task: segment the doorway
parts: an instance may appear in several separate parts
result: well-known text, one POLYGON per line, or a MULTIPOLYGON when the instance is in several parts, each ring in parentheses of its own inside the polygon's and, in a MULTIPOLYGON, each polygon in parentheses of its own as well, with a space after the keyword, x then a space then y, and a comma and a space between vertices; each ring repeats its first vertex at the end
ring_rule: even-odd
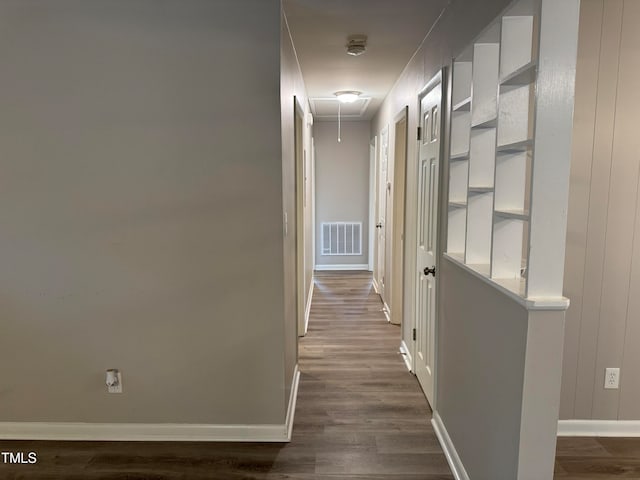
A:
POLYGON ((419 96, 420 107, 419 124, 420 129, 417 180, 417 193, 418 205, 416 222, 417 230, 416 238, 417 252, 416 260, 415 323, 414 338, 415 342, 414 371, 431 406, 435 409, 435 357, 437 265, 438 239, 438 209, 440 153, 442 127, 442 71, 428 83, 419 96))
POLYGON ((296 313, 298 336, 306 335, 305 308, 305 237, 304 233, 305 219, 305 206, 306 190, 305 167, 304 134, 304 111, 296 96, 294 98, 294 118, 295 178, 295 229, 296 239, 295 243, 296 247, 296 276, 295 281, 297 293, 296 298, 296 313))
POLYGON ((408 106, 405 106, 395 118, 394 143, 394 161, 393 184, 391 193, 392 197, 392 228, 390 233, 391 241, 391 280, 390 284, 391 296, 391 306, 390 319, 391 323, 398 325, 402 323, 403 314, 404 270, 404 247, 406 174, 407 152, 407 128, 408 106))

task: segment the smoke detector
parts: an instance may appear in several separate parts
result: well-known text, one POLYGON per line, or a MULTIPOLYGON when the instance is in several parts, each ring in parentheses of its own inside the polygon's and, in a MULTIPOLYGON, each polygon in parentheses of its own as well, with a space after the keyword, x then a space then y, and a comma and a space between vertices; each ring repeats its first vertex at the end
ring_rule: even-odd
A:
POLYGON ((353 35, 349 36, 347 40, 346 51, 348 55, 354 56, 358 56, 366 52, 367 35, 358 35, 353 35))

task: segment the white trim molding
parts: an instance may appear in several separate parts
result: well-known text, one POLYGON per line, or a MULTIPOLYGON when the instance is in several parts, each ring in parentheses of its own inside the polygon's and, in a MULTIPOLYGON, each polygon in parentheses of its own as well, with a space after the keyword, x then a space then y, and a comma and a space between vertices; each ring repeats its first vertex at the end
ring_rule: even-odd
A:
POLYGON ((387 321, 387 322, 391 323, 390 310, 390 309, 387 303, 383 300, 383 308, 382 310, 384 314, 387 321))
POLYGON ((409 372, 413 372, 413 362, 411 352, 406 344, 407 343, 403 340, 402 339, 399 349, 400 353, 402 356, 406 366, 409 372))
POLYGON ((296 364, 294 371, 290 393, 287 412, 285 420, 286 441, 289 442, 291 441, 296 407, 297 401, 298 391, 299 385, 300 373, 298 365, 296 364))
POLYGON ((432 420, 431 421, 440 444, 442 448, 455 480, 469 480, 469 477, 446 429, 439 414, 434 411, 432 420))
POLYGON ((229 425, 195 424, 95 423, 55 422, 2 422, 0 426, 0 440, 48 440, 71 441, 214 441, 237 442, 289 442, 286 424, 258 425, 229 425))
POLYGON ((322 265, 316 265, 315 268, 316 271, 368 271, 368 264, 324 264, 322 265))
POLYGON ((640 421, 594 420, 560 420, 558 423, 558 436, 567 437, 575 436, 594 437, 640 437, 640 421))
POLYGON ((296 364, 292 383, 287 414, 284 424, 249 425, 180 424, 88 423, 66 422, 0 422, 0 440, 49 440, 72 441, 181 441, 242 442, 290 442, 292 432, 300 373, 296 364))
POLYGON ((304 328, 302 335, 303 336, 307 334, 309 321, 313 295, 315 282, 312 276, 308 297, 305 309, 304 328))

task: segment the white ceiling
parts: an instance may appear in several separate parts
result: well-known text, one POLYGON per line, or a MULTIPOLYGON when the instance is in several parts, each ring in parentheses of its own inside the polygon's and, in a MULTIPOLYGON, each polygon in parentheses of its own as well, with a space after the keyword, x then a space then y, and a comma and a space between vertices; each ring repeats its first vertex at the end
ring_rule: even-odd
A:
POLYGON ((337 102, 325 100, 334 98, 334 92, 342 90, 360 90, 365 100, 342 106, 342 114, 348 119, 370 119, 374 114, 449 0, 283 0, 283 5, 300 63, 313 110, 318 120, 335 119, 337 112, 337 102), (360 56, 353 57, 346 54, 347 37, 353 34, 364 34, 368 36, 367 52, 360 56))

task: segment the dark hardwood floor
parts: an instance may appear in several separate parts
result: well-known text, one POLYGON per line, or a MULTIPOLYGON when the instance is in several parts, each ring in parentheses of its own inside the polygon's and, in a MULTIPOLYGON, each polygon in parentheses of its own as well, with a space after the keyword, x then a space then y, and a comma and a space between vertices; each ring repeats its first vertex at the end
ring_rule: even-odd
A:
MULTIPOLYGON (((309 480, 449 480, 453 479, 430 423, 431 412, 414 376, 408 373, 398 352, 400 328, 388 324, 382 315, 380 299, 373 292, 369 273, 317 273, 308 335, 300 341, 300 361, 301 377, 292 442, 287 444, 252 443, 88 442, 0 442, 0 451, 34 451, 38 453, 38 464, 25 466, 11 466, 0 463, 0 479, 51 480, 107 479, 112 480, 288 479, 309 480)), ((556 480, 640 479, 640 439, 627 439, 560 438, 558 444, 556 480)))
POLYGON ((603 438, 581 437, 558 437, 555 480, 584 480, 629 479, 640 480, 640 438, 603 438))

